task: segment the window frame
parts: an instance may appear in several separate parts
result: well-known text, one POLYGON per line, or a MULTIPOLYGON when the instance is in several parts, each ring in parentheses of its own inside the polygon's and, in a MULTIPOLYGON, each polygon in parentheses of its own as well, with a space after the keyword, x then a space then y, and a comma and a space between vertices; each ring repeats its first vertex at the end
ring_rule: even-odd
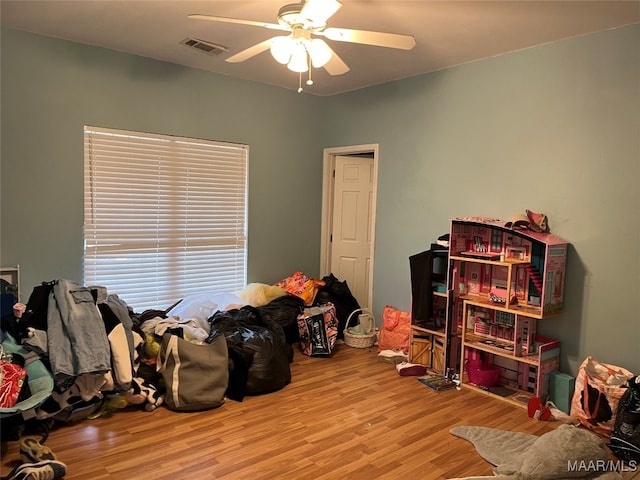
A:
POLYGON ((99 285, 107 287, 108 292, 118 294, 135 312, 144 309, 164 309, 189 295, 239 291, 247 285, 249 145, 151 133, 84 126, 84 168, 83 277, 85 285, 99 285))

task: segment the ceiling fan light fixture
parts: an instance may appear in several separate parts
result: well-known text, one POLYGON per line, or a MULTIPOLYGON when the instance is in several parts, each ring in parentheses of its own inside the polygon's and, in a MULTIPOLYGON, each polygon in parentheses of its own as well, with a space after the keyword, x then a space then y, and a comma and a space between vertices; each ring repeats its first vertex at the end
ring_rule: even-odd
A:
POLYGON ((313 37, 320 36, 327 40, 406 50, 411 50, 416 44, 414 36, 390 33, 342 28, 327 28, 327 21, 343 6, 339 0, 297 0, 297 2, 282 6, 278 11, 277 24, 260 21, 195 14, 189 15, 189 18, 254 26, 287 32, 284 36, 277 36, 262 41, 228 57, 225 61, 231 63, 243 62, 269 49, 276 62, 287 66, 289 70, 299 73, 299 91, 302 91, 302 73, 309 72, 308 85, 313 85, 311 75, 314 68, 324 68, 329 75, 342 75, 349 72, 349 68, 336 52, 323 40, 313 37))
POLYGON ((294 44, 293 40, 288 36, 280 36, 273 39, 270 47, 270 51, 275 60, 281 64, 285 65, 289 63, 292 55, 294 44))
POLYGON ((287 66, 291 70, 295 72, 305 72, 309 69, 308 62, 307 51, 304 44, 301 42, 296 42, 293 47, 291 58, 287 66))
POLYGON ((324 40, 320 39, 314 38, 307 45, 307 49, 311 58, 311 61, 314 68, 320 68, 327 64, 331 57, 333 52, 324 40))

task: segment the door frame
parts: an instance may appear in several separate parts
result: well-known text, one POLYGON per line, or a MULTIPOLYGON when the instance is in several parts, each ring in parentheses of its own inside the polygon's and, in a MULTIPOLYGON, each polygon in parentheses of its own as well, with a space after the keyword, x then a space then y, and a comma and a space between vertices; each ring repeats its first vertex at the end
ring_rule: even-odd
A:
POLYGON ((323 177, 322 200, 321 248, 320 261, 320 274, 322 278, 330 273, 330 251, 331 243, 330 239, 332 227, 334 196, 334 170, 337 156, 362 154, 373 155, 373 194, 371 216, 371 238, 369 276, 368 302, 371 309, 373 302, 374 269, 375 235, 377 192, 378 164, 379 156, 379 144, 363 144, 359 145, 324 148, 323 153, 323 177))

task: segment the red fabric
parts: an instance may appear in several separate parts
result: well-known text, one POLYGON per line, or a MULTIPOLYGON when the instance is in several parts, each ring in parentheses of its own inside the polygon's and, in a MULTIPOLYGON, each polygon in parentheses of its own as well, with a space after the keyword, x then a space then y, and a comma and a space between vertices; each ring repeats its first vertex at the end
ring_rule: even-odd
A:
POLYGON ((26 377, 26 370, 18 365, 4 361, 0 362, 0 408, 11 408, 15 406, 24 381, 26 377))

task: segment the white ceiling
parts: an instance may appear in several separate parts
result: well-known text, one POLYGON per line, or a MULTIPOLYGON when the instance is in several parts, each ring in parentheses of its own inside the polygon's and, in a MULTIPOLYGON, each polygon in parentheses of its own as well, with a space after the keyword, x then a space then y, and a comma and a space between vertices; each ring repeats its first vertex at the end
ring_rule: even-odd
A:
MULTIPOLYGON (((306 94, 331 95, 421 74, 553 41, 640 22, 640 1, 590 0, 549 1, 513 0, 496 1, 420 0, 340 0, 344 5, 328 22, 330 27, 350 28, 414 35, 417 45, 410 51, 328 41, 332 47, 352 70, 342 76, 330 76, 322 69, 313 69, 314 86, 304 86, 306 94)), ((298 87, 298 74, 275 62, 268 51, 242 63, 227 63, 224 58, 280 33, 260 27, 188 19, 186 15, 196 13, 276 23, 279 7, 296 0, 223 1, 165 0, 1 0, 0 20, 3 26, 102 47, 294 90, 298 87), (228 53, 212 56, 180 44, 188 36, 228 47, 228 53)))

